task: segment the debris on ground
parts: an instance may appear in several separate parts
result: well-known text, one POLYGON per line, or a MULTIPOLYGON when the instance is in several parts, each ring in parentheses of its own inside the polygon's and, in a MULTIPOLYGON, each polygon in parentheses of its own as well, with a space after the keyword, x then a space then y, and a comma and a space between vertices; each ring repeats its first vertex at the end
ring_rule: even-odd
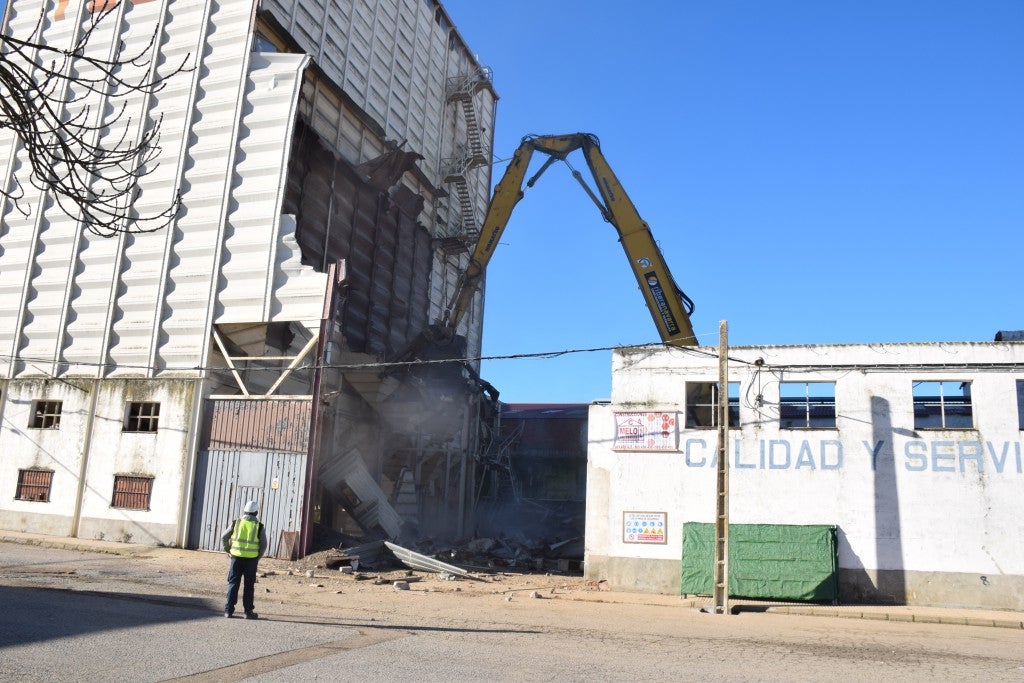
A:
POLYGON ((385 542, 385 546, 394 553, 401 562, 414 569, 437 573, 443 573, 473 579, 479 579, 473 576, 467 571, 461 568, 413 551, 389 542, 385 542))

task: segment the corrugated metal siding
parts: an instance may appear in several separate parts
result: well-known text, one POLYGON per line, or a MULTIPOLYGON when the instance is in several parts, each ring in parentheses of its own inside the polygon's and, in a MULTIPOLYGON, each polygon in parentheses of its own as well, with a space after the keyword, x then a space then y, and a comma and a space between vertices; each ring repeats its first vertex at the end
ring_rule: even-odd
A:
POLYGON ((188 545, 193 548, 215 551, 222 550, 221 537, 224 529, 236 518, 240 516, 247 500, 256 500, 260 506, 260 518, 267 527, 268 555, 275 556, 281 553, 281 534, 300 531, 302 515, 302 495, 305 480, 303 455, 292 453, 249 451, 205 450, 200 452, 197 475, 196 498, 188 545))
POLYGON ((430 235, 416 220, 422 207, 421 200, 403 187, 394 189, 390 198, 362 180, 355 169, 326 149, 318 136, 300 123, 290 159, 289 182, 284 211, 295 211, 298 219, 297 239, 305 254, 319 267, 339 259, 345 259, 346 292, 342 311, 346 342, 351 350, 384 355, 402 350, 428 321, 429 274, 433 257, 430 235))
POLYGON ((300 532, 304 501, 305 467, 310 431, 311 402, 307 401, 269 400, 208 400, 204 406, 205 425, 197 467, 196 493, 189 536, 189 546, 207 550, 221 550, 221 532, 240 512, 246 501, 257 500, 261 508, 261 517, 268 529, 269 554, 277 556, 282 532, 300 532))
POLYGON ((381 125, 389 138, 407 141, 410 147, 426 157, 425 170, 436 184, 441 147, 438 143, 443 124, 448 32, 435 21, 433 8, 421 0, 269 0, 263 5, 336 84, 381 125))
POLYGON ((309 59, 304 55, 278 54, 255 54, 253 59, 240 134, 238 163, 235 168, 236 181, 231 191, 231 205, 224 244, 221 286, 217 296, 221 311, 216 322, 260 321, 269 319, 275 275, 274 265, 279 238, 278 226, 284 185, 280 180, 290 142, 302 72, 309 59))
POLYGON ((310 428, 311 402, 305 401, 247 399, 249 400, 208 400, 204 407, 206 426, 204 437, 204 447, 210 450, 232 450, 277 451, 300 453, 307 453, 310 428))
MULTIPOLYGON (((136 368, 150 365, 153 359, 158 331, 156 323, 162 316, 164 292, 169 283, 169 249, 178 236, 175 230, 167 230, 126 237, 119 266, 107 359, 115 368, 110 374, 138 373, 136 368)), ((188 144, 195 99, 199 96, 198 80, 203 70, 198 68, 192 72, 169 78, 153 105, 163 116, 160 143, 163 151, 159 165, 147 177, 135 202, 141 214, 151 215, 167 208, 180 186, 186 207, 191 200, 188 191, 194 187, 182 185, 186 148, 188 144)), ((167 27, 161 40, 160 73, 166 74, 189 56, 189 64, 194 64, 206 39, 209 6, 202 2, 180 3, 166 1, 160 4, 148 3, 137 8, 166 6, 167 27)))
POLYGON ((195 101, 183 182, 186 210, 177 222, 170 254, 169 282, 160 318, 155 363, 159 367, 190 368, 205 363, 214 285, 219 270, 229 187, 233 178, 237 134, 250 55, 250 30, 253 2, 211 3, 213 8, 203 29, 206 38, 201 48, 203 77, 195 101))
MULTIPOLYGON (((127 41, 126 54, 143 49, 154 28, 158 29, 156 66, 165 75, 190 54, 189 67, 202 58, 202 67, 176 75, 151 99, 133 94, 122 100, 133 125, 163 113, 160 153, 135 203, 140 213, 154 214, 167 207, 178 188, 182 190, 185 210, 177 229, 114 239, 99 239, 84 233, 75 221, 34 195, 27 179, 27 161, 4 130, 2 183, 9 185, 12 153, 21 157, 19 175, 34 213, 28 218, 4 208, 0 259, 0 351, 33 359, 31 373, 49 363, 53 374, 65 372, 61 360, 78 364, 69 370, 74 374, 97 374, 101 363, 111 362, 132 375, 154 364, 193 368, 205 359, 207 330, 224 209, 224 196, 233 161, 234 131, 241 86, 247 66, 252 3, 164 2, 124 3, 102 23, 88 44, 88 54, 105 55, 114 37, 127 41), (184 162, 184 146, 191 143, 189 163, 184 162), (155 345, 162 344, 162 357, 156 358, 155 345)), ((53 45, 70 45, 84 3, 75 3, 66 19, 49 22, 43 38, 53 45)), ((11 30, 28 36, 38 15, 38 2, 11 0, 11 30)), ((90 95, 92 111, 110 115, 119 111, 90 95)), ((103 132, 112 141, 122 133, 116 123, 103 132)), ((8 377, 23 369, 7 367, 8 377)))

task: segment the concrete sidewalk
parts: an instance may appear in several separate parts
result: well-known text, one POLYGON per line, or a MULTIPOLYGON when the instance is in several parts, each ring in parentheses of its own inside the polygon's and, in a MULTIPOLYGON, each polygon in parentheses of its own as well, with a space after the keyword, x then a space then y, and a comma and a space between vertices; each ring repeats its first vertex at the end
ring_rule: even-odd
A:
MULTIPOLYGON (((888 621, 994 627, 1024 630, 1024 611, 972 609, 968 608, 907 605, 826 605, 733 599, 729 601, 733 614, 763 613, 888 621)), ((196 553, 201 552, 168 547, 53 536, 0 530, 0 542, 23 544, 64 550, 111 554, 125 556, 151 556, 176 553, 196 553)), ((649 603, 654 596, 644 593, 635 593, 611 590, 593 596, 603 601, 622 603, 649 603)), ((707 610, 712 603, 708 597, 687 597, 658 596, 665 599, 665 604, 678 604, 695 609, 707 610)))

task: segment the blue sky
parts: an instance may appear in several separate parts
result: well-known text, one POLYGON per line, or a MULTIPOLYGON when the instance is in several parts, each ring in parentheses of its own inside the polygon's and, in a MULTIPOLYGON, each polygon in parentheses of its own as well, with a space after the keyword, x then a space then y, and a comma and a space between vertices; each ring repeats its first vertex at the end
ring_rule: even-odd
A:
MULTIPOLYGON (((1020 289, 1024 247, 1024 1, 1006 0, 980 2, 863 0, 842 2, 731 0, 612 2, 608 0, 508 1, 448 0, 443 3, 471 49, 492 69, 499 99, 495 146, 495 181, 523 135, 592 131, 661 246, 677 282, 696 302, 693 324, 703 344, 717 344, 719 320, 728 320, 731 345, 991 340, 998 329, 1024 329, 1020 289)), ((657 333, 613 232, 563 166, 555 165, 519 204, 488 270, 483 355, 504 356, 658 342, 657 333)), ((507 402, 584 402, 610 396, 611 353, 602 350, 542 359, 486 360, 481 372, 507 402)))
MULTIPOLYGON (((494 153, 498 161, 508 158, 524 134, 597 133, 604 152, 659 242, 676 280, 697 304, 692 321, 702 344, 717 344, 719 320, 727 320, 731 345, 991 340, 999 329, 1024 329, 1020 288, 1024 249, 1024 4, 1018 0, 813 2, 712 0, 664 2, 447 0, 444 4, 458 29, 483 64, 492 68, 499 99, 494 153)), ((613 232, 563 167, 556 164, 520 202, 488 270, 483 355, 500 356, 656 342, 657 333, 613 232)), ((590 352, 545 359, 487 360, 482 373, 508 402, 583 402, 610 396, 611 352, 590 352)), ((497 161, 493 177, 500 178, 506 164, 497 161)))

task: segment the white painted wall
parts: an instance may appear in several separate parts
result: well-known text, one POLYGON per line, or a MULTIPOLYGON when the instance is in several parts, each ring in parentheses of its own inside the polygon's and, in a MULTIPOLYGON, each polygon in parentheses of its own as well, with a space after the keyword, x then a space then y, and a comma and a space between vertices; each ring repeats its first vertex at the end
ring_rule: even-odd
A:
POLYGON ((0 478, 9 494, 0 499, 0 528, 36 533, 71 535, 75 525, 76 505, 81 495, 77 537, 174 545, 182 492, 190 475, 186 468, 193 397, 193 383, 188 381, 146 382, 132 381, 109 381, 105 382, 43 380, 14 382, 7 386, 0 426, 0 478), (130 510, 111 507, 114 475, 154 477, 149 510, 130 510), (37 467, 54 471, 49 502, 17 500, 14 495, 19 470, 37 467), (154 401, 160 403, 160 421, 157 433, 135 433, 122 431, 128 401, 154 401), (60 425, 58 429, 31 429, 32 405, 35 400, 62 401, 60 425))
MULTIPOLYGON (((979 576, 1024 576, 1024 442, 1018 417, 1016 382, 1024 379, 1024 345, 1005 343, 954 343, 730 348, 729 381, 740 382, 741 429, 730 429, 730 519, 732 523, 833 524, 839 527, 839 566, 846 569, 975 574, 979 576), (912 385, 915 380, 971 381, 974 428, 963 430, 914 430, 912 385), (777 405, 780 381, 835 381, 837 428, 824 430, 779 429, 777 405)), ((648 348, 615 352, 611 404, 592 406, 590 414, 586 553, 598 557, 680 560, 682 553, 682 525, 686 522, 714 522, 716 429, 683 429, 686 381, 718 382, 717 349, 648 348), (678 415, 677 447, 661 452, 615 452, 615 412, 664 411, 678 415), (622 513, 626 510, 668 512, 669 535, 666 546, 623 543, 622 513)))

